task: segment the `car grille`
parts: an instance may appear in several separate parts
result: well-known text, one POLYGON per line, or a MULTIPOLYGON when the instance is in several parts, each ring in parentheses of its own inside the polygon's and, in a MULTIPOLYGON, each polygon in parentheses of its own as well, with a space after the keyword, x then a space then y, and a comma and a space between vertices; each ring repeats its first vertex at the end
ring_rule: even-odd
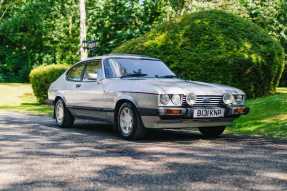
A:
MULTIPOLYGON (((222 106, 223 104, 223 96, 215 95, 198 95, 196 101, 196 103, 192 106, 196 107, 205 106, 203 107, 212 106, 210 107, 218 106, 222 106)), ((182 98, 183 107, 184 106, 189 106, 186 101, 186 97, 185 94, 182 98)))

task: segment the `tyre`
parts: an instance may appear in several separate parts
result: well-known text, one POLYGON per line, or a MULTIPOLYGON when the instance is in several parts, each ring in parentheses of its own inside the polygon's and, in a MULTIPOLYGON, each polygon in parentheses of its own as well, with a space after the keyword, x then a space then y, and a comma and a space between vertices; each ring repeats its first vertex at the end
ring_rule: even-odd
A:
POLYGON ((224 132, 225 128, 226 127, 203 127, 199 128, 199 130, 204 137, 209 138, 217 138, 219 136, 224 132))
POLYGON ((74 118, 70 112, 65 106, 65 104, 63 100, 62 99, 58 99, 55 104, 54 106, 54 110, 56 122, 59 127, 64 128, 68 128, 73 126, 74 122, 74 118))
POLYGON ((117 129, 121 137, 128 140, 137 140, 143 138, 145 135, 145 129, 141 120, 141 118, 139 114, 134 105, 128 102, 126 102, 121 105, 117 113, 116 124, 117 125, 117 129))

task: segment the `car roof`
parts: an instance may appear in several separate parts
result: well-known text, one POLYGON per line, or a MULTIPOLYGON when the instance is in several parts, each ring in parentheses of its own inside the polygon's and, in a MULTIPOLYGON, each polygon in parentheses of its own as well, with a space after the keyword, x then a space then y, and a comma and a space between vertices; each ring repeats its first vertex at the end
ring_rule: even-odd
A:
POLYGON ((97 59, 115 58, 123 58, 138 59, 144 59, 155 60, 159 60, 158 58, 154 58, 146 56, 141 55, 129 54, 107 54, 107 55, 92 57, 90 57, 86 59, 82 60, 83 61, 89 61, 97 59))

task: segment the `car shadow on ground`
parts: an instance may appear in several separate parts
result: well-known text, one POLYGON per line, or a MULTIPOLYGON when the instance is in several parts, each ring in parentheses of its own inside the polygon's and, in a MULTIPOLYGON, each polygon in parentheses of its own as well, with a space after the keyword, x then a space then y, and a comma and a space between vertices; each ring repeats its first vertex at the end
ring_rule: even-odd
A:
POLYGON ((129 190, 265 190, 286 190, 287 186, 287 142, 268 139, 229 135, 224 135, 218 139, 210 140, 204 139, 197 132, 173 130, 154 130, 149 132, 149 136, 144 140, 133 142, 120 139, 113 131, 111 126, 97 125, 91 122, 81 121, 74 128, 62 129, 55 127, 54 121, 46 117, 42 117, 22 115, 16 116, 8 114, 0 116, 0 190, 39 190, 43 189, 50 190, 118 190, 122 189, 129 190))
MULTIPOLYGON (((132 142, 153 142, 170 141, 193 140, 200 139, 204 138, 195 130, 190 130, 168 129, 146 129, 146 136, 143 138, 139 140, 135 140, 132 142)), ((115 138, 115 139, 120 138, 118 132, 115 131, 111 125, 105 125, 89 122, 90 123, 85 123, 85 121, 81 121, 81 123, 77 124, 72 128, 69 129, 72 130, 84 133, 93 134, 100 134, 98 133, 105 135, 109 137, 111 136, 115 138)))

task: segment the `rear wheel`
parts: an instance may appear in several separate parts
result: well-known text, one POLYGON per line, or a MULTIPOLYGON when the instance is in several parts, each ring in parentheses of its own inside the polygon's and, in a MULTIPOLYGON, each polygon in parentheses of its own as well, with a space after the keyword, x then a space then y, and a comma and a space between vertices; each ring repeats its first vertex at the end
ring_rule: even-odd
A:
POLYGON ((55 104, 54 109, 56 122, 59 127, 64 128, 72 127, 74 122, 74 118, 67 108, 66 109, 65 104, 62 99, 58 99, 55 104))
POLYGON ((226 127, 203 127, 199 128, 199 130, 204 137, 209 138, 217 138, 219 136, 224 132, 225 128, 226 127))
POLYGON ((117 128, 122 138, 129 140, 134 140, 143 138, 145 134, 145 129, 143 125, 139 114, 136 109, 131 103, 127 102, 121 105, 118 111, 116 120, 117 128))

